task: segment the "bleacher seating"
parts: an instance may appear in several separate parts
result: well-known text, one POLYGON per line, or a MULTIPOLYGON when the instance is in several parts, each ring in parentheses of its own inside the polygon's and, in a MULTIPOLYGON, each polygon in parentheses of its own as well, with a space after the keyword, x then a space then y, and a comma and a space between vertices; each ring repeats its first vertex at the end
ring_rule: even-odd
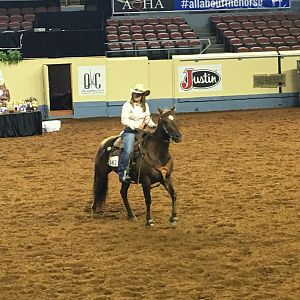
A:
POLYGON ((300 48, 300 16, 293 12, 273 12, 275 13, 252 14, 247 15, 243 14, 237 14, 215 15, 210 16, 209 20, 211 31, 216 35, 218 43, 224 43, 224 51, 235 52, 275 51, 278 50, 284 51, 289 50, 296 50, 300 48))
POLYGON ((107 46, 107 50, 106 54, 109 56, 139 56, 147 54, 151 59, 160 58, 168 58, 173 54, 177 54, 200 53, 203 45, 189 24, 180 15, 173 18, 165 17, 160 17, 132 18, 119 18, 121 19, 111 18, 106 21, 107 46))

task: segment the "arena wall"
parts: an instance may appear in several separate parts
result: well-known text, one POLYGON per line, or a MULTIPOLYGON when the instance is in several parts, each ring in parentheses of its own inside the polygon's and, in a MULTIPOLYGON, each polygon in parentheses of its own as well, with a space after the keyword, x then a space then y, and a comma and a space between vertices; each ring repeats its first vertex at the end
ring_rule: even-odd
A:
POLYGON ((33 96, 38 99, 44 118, 52 119, 49 103, 49 94, 47 82, 47 65, 69 64, 71 72, 71 82, 73 105, 73 113, 64 117, 82 118, 104 116, 119 116, 122 104, 130 97, 130 89, 139 81, 151 90, 148 102, 153 113, 159 107, 166 107, 176 104, 177 112, 187 112, 225 110, 299 106, 299 76, 297 72, 297 61, 300 56, 300 51, 286 51, 279 54, 275 52, 255 53, 220 53, 216 54, 175 56, 170 60, 150 60, 146 57, 123 58, 90 57, 74 58, 42 59, 24 60, 16 65, 10 65, 0 64, 0 70, 10 91, 12 100, 33 96), (212 70, 217 69, 220 74, 221 82, 217 87, 199 88, 193 88, 186 91, 179 88, 185 74, 181 74, 187 67, 196 70, 208 69, 212 70), (102 93, 83 94, 80 90, 80 79, 79 68, 84 67, 90 68, 94 66, 101 66, 106 71, 100 76, 105 77, 104 83, 105 87, 102 93), (286 73, 286 83, 284 87, 264 88, 253 87, 253 75, 272 74, 279 73, 286 73))

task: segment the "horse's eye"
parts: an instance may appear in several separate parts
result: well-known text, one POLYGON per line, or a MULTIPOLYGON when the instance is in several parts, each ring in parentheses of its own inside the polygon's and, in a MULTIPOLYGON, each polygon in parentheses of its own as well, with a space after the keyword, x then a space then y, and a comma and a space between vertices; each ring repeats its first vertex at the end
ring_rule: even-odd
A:
POLYGON ((175 118, 171 115, 169 115, 168 118, 173 121, 174 119, 175 118))

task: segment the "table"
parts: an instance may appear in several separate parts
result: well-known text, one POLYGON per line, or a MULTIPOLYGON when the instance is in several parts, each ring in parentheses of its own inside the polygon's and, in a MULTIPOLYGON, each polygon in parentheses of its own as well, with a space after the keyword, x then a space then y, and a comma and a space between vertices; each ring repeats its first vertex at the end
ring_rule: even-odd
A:
POLYGON ((40 111, 33 112, 27 112, 5 113, 0 113, 0 138, 7 137, 20 137, 36 135, 42 135, 42 115, 40 111))

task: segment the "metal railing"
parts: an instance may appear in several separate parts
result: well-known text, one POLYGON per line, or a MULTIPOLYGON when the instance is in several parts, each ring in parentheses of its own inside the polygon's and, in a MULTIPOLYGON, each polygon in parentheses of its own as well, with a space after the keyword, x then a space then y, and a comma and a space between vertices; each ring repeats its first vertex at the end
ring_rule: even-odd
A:
POLYGON ((200 39, 192 39, 170 40, 157 40, 145 41, 147 40, 137 41, 119 42, 119 41, 105 43, 106 47, 110 44, 119 44, 121 49, 111 50, 106 50, 105 52, 106 56, 111 57, 119 57, 126 56, 130 57, 143 56, 150 56, 150 57, 154 56, 158 58, 164 59, 165 58, 170 59, 174 55, 203 54, 210 46, 211 48, 211 43, 210 39, 204 39, 198 38, 200 39), (197 46, 179 47, 155 48, 148 48, 150 47, 138 49, 136 44, 143 42, 147 44, 153 42, 159 42, 160 45, 163 42, 169 42, 173 44, 178 41, 199 41, 201 45, 197 46), (134 45, 134 49, 127 49, 129 50, 122 49, 122 44, 128 44, 128 42, 134 45))

